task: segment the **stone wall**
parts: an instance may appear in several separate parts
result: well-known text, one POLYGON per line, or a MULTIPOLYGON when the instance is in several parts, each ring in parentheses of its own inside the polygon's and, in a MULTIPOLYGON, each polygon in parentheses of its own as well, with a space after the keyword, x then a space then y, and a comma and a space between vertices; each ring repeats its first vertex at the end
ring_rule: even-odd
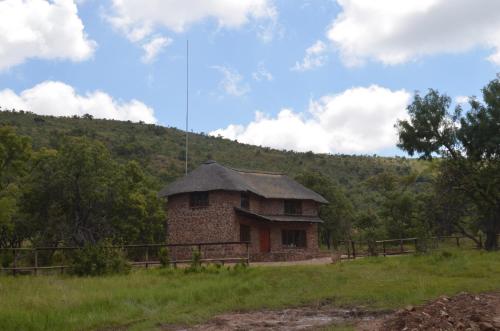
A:
POLYGON ((209 194, 209 205, 206 207, 197 207, 193 208, 189 206, 189 194, 181 194, 172 196, 168 199, 167 206, 168 219, 167 226, 168 237, 167 240, 169 244, 204 242, 212 242, 235 241, 239 241, 239 227, 236 226, 235 217, 234 206, 239 206, 240 202, 240 195, 238 192, 218 191, 211 191, 209 194))

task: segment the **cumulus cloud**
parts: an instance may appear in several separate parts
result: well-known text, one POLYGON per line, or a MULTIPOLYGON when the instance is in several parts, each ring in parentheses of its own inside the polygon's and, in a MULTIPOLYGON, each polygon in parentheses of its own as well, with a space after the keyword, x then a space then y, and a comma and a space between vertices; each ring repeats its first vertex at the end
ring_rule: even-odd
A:
POLYGON ((488 58, 492 62, 500 65, 500 1, 496 0, 407 0, 403 1, 397 0, 338 0, 342 10, 330 27, 327 34, 330 40, 336 44, 345 63, 350 66, 359 65, 368 59, 373 59, 389 65, 398 64, 417 59, 423 56, 444 53, 459 53, 478 47, 493 49, 493 54, 488 58))
POLYGON ((236 96, 242 96, 249 92, 250 88, 248 84, 244 83, 244 79, 242 75, 236 70, 229 67, 223 66, 212 66, 213 69, 215 69, 221 73, 223 77, 219 84, 219 86, 223 91, 229 95, 236 96))
POLYGON ((252 73, 252 78, 256 81, 264 81, 262 80, 272 81, 274 78, 272 74, 266 69, 263 62, 259 62, 258 67, 257 65, 257 70, 252 73))
POLYGON ((74 61, 81 61, 91 57, 96 46, 96 42, 89 40, 84 30, 84 25, 79 17, 76 3, 72 0, 55 0, 51 1, 39 0, 22 1, 18 0, 2 0, 0 4, 0 71, 22 63, 30 58, 53 59, 68 59, 74 61))
POLYGON ((153 33, 157 27, 164 27, 177 33, 182 32, 190 26, 196 23, 210 19, 215 20, 220 28, 238 28, 252 21, 256 22, 259 35, 264 39, 269 38, 269 28, 274 26, 277 18, 277 11, 270 0, 174 0, 167 1, 163 0, 112 0, 112 14, 107 18, 114 26, 125 33, 128 38, 134 41, 140 40, 153 33))
POLYGON ((157 121, 154 115, 154 110, 143 103, 134 99, 127 102, 113 99, 111 96, 101 91, 97 91, 89 92, 84 95, 79 95, 74 88, 64 83, 56 81, 45 81, 29 89, 27 89, 18 94, 9 89, 0 90, 0 106, 4 109, 13 109, 30 111, 42 115, 67 116, 90 114, 97 118, 113 119, 120 120, 128 120, 136 122, 141 121, 148 123, 156 123, 157 121))
POLYGON ((402 119, 406 117, 406 108, 412 95, 404 90, 395 91, 375 85, 367 87, 358 87, 349 89, 339 94, 328 95, 311 102, 307 112, 298 113, 288 109, 282 109, 276 117, 269 116, 257 111, 254 121, 245 126, 232 124, 225 128, 213 131, 210 135, 218 135, 244 143, 305 152, 310 151, 322 153, 371 153, 380 151, 386 148, 394 147, 397 141, 397 134, 394 125, 397 119, 402 119))
POLYGON ((172 39, 167 37, 160 36, 156 36, 146 43, 142 45, 143 51, 144 49, 144 54, 141 59, 145 63, 150 63, 154 61, 159 53, 161 53, 166 47, 172 43, 172 39))
POLYGON ((301 62, 297 62, 290 70, 297 71, 305 71, 317 68, 323 66, 327 60, 327 56, 325 54, 327 48, 326 44, 322 41, 318 39, 313 45, 306 49, 306 53, 304 58, 301 62))

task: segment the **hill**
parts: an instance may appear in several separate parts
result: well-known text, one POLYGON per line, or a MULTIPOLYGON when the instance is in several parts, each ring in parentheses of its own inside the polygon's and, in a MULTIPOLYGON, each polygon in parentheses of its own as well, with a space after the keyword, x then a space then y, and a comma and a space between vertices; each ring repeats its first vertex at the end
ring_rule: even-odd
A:
MULTIPOLYGON (((119 161, 134 160, 139 162, 147 173, 154 178, 155 189, 159 189, 184 174, 185 132, 175 128, 148 124, 90 118, 42 116, 27 112, 0 111, 0 124, 14 126, 19 134, 31 137, 34 150, 44 147, 57 149, 66 136, 87 136, 102 142, 108 147, 114 157, 119 161)), ((367 190, 362 184, 370 177, 385 171, 405 176, 413 169, 420 168, 419 161, 402 157, 385 157, 362 155, 300 153, 244 144, 219 137, 210 136, 203 133, 189 133, 189 169, 193 169, 207 159, 213 159, 223 164, 237 168, 282 172, 294 177, 303 172, 316 171, 330 178, 344 189, 355 205, 359 207, 365 203, 367 190)))

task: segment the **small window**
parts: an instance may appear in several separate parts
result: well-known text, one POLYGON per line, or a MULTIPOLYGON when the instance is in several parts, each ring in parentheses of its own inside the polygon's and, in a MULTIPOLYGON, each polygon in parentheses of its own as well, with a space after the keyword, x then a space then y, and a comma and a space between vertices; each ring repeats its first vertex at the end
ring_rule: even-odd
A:
POLYGON ((241 200, 240 207, 244 209, 249 209, 250 207, 250 198, 248 193, 244 192, 242 192, 241 195, 241 200))
POLYGON ((250 226, 246 225, 240 224, 240 241, 243 242, 249 242, 251 241, 251 237, 250 232, 251 234, 251 230, 250 226))
POLYGON ((301 215, 302 213, 302 202, 299 200, 285 200, 284 203, 284 213, 287 215, 301 215))
POLYGON ((190 194, 190 207, 205 207, 209 205, 209 193, 207 192, 193 192, 191 193, 190 194))
POLYGON ((284 246, 291 247, 306 247, 306 231, 304 230, 282 230, 282 243, 284 246))

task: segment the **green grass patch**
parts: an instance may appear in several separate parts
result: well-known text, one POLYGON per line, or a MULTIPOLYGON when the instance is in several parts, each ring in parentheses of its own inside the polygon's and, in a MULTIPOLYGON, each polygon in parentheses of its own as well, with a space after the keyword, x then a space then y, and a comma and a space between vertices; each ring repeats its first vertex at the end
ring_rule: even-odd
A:
POLYGON ((250 310, 268 308, 277 308, 315 303, 327 299, 340 306, 363 305, 372 308, 394 308, 410 304, 418 304, 443 294, 449 295, 462 291, 478 292, 500 289, 500 253, 487 253, 475 251, 447 251, 434 253, 430 255, 368 258, 331 265, 318 266, 252 267, 246 270, 194 273, 186 273, 181 270, 134 270, 130 275, 82 278, 65 276, 42 276, 0 277, 0 325, 3 330, 89 330, 115 326, 126 325, 133 330, 155 329, 159 324, 190 324, 200 322, 220 313, 235 310, 250 310))

